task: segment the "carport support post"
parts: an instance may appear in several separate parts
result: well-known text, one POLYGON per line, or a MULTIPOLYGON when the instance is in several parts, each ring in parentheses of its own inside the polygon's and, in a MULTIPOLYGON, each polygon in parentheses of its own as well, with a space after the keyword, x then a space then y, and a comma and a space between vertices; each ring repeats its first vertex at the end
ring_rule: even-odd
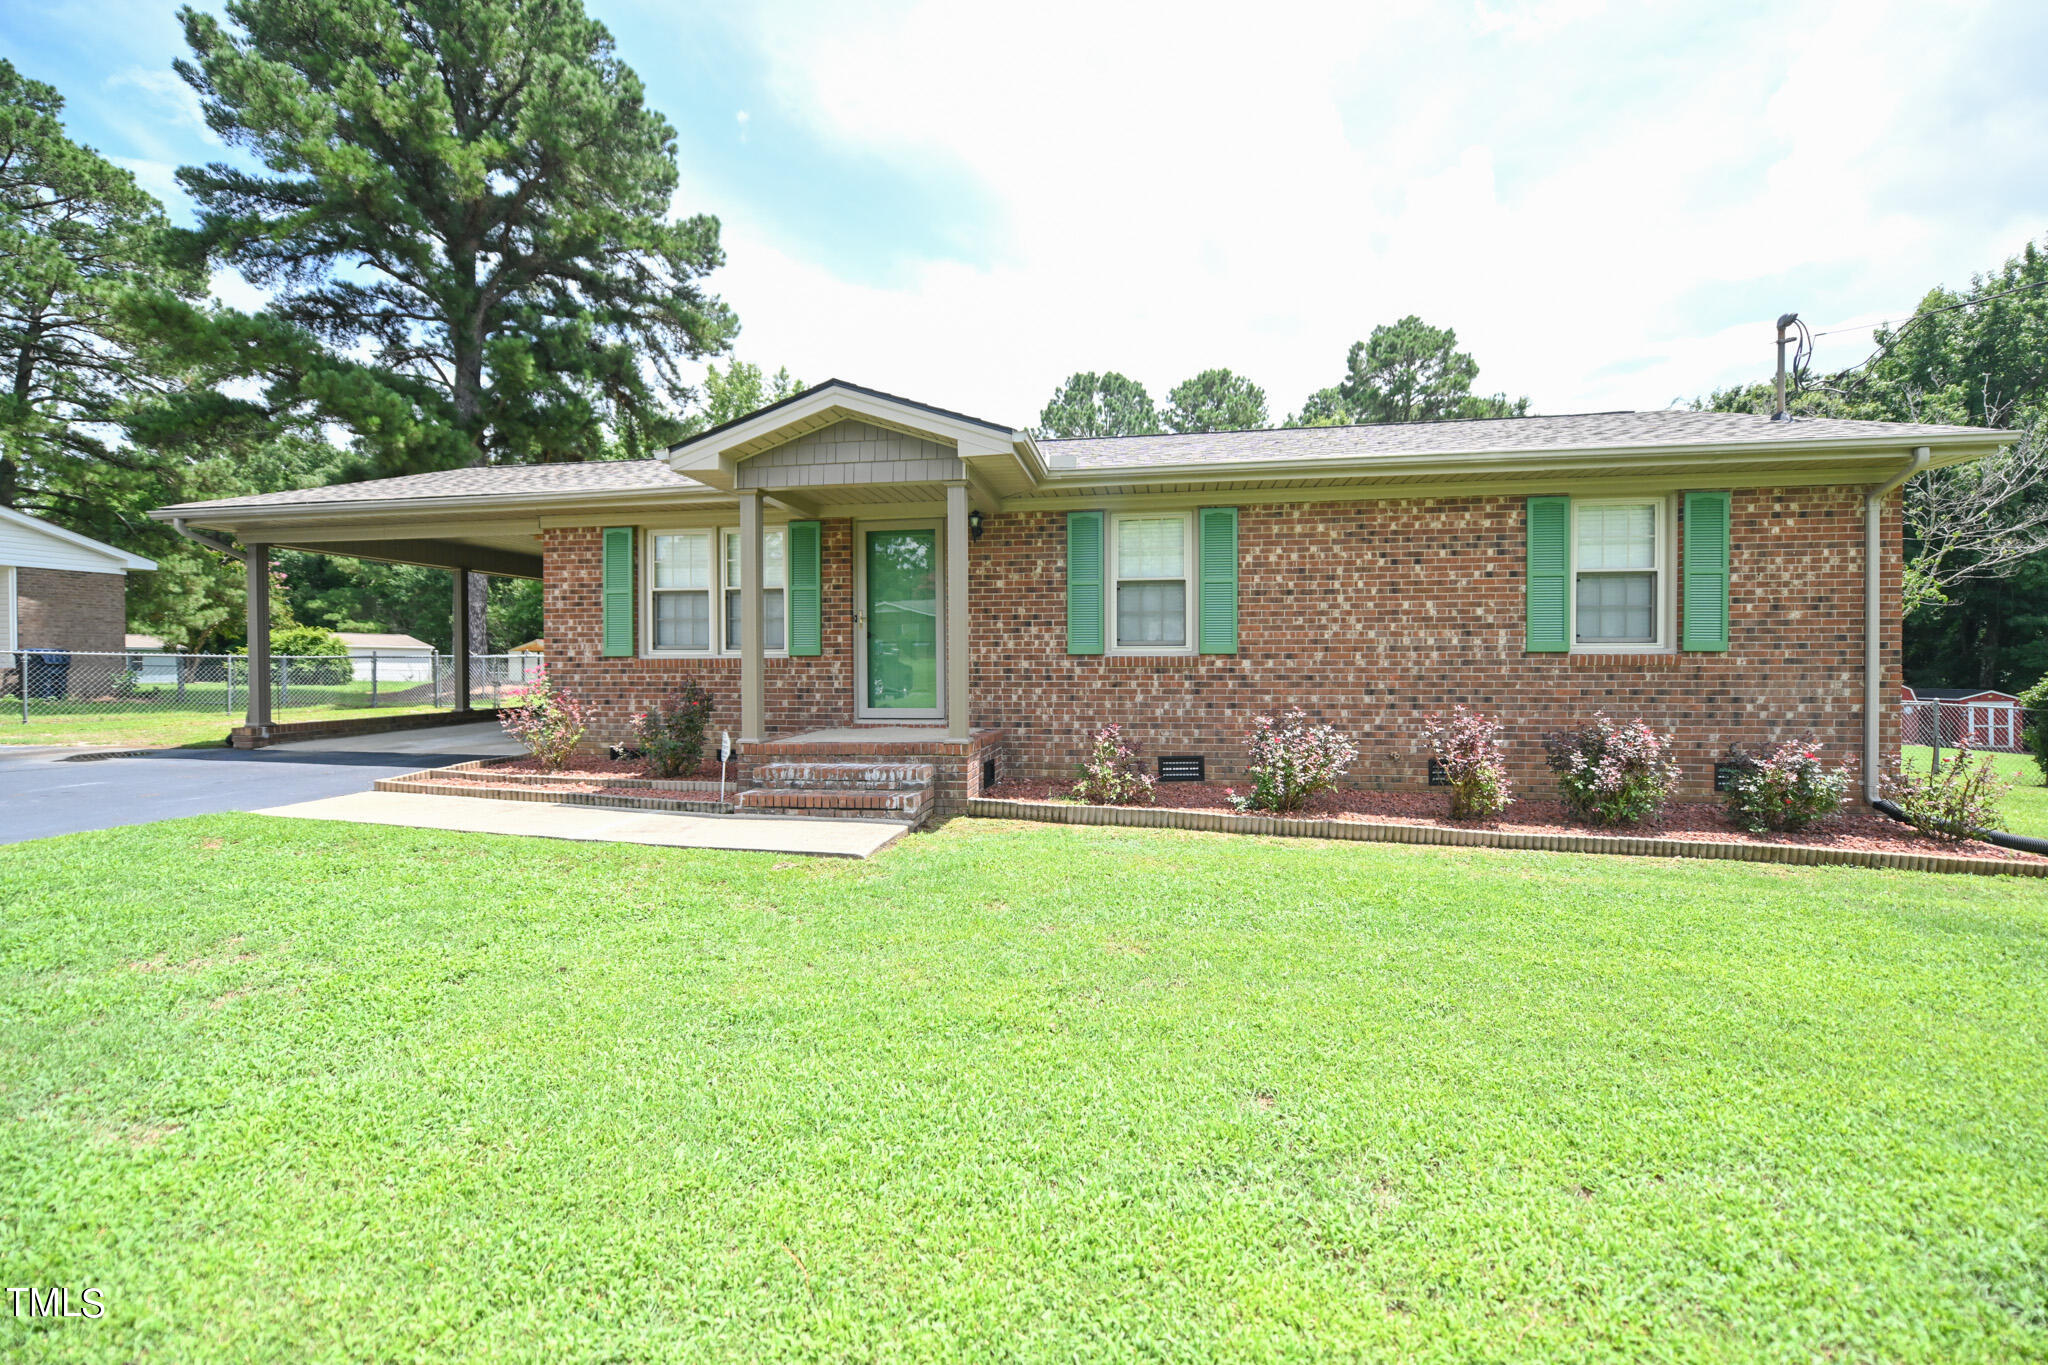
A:
POLYGON ((245 544, 247 633, 246 724, 254 729, 271 725, 271 687, 269 546, 264 544, 245 544))
POLYGON ((739 492, 741 567, 741 698, 740 739, 742 744, 758 743, 765 739, 765 694, 763 586, 764 543, 762 495, 758 491, 746 490, 739 492))
POLYGON ((966 740, 970 733, 969 694, 968 588, 969 526, 969 487, 964 481, 949 483, 946 489, 945 611, 946 691, 947 734, 950 739, 966 740))
POLYGON ((454 693, 453 710, 464 713, 471 709, 470 683, 471 679, 471 641, 469 637, 470 611, 470 571, 464 567, 453 570, 453 616, 452 653, 454 693))

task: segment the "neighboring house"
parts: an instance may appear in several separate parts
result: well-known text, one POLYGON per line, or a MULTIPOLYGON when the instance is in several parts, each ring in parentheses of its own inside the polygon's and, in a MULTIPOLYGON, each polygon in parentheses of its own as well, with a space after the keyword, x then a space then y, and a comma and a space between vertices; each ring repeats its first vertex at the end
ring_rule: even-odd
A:
POLYGON ((367 681, 371 678, 373 657, 377 682, 429 682, 434 679, 435 651, 432 645, 406 634, 385 633, 336 632, 336 637, 347 649, 352 660, 355 680, 367 681))
POLYGON ((154 570, 156 563, 12 509, 0 508, 0 655, 9 657, 18 648, 59 651, 86 651, 116 655, 123 651, 126 631, 125 576, 127 572, 154 570))
POLYGON ((522 683, 534 680, 544 665, 545 641, 534 640, 511 647, 506 657, 504 677, 505 681, 522 683))
POLYGON ((270 544, 543 579, 549 673, 589 708, 592 742, 623 739, 633 714, 689 677, 715 692, 718 717, 752 756, 917 756, 939 764, 942 809, 1003 774, 1066 779, 1094 726, 1121 720, 1145 756, 1203 757, 1212 781, 1242 774, 1245 731, 1255 717, 1298 705, 1358 737, 1357 782, 1413 788, 1426 783, 1423 716, 1462 703, 1504 718, 1516 778, 1547 789, 1540 737, 1604 711, 1673 733, 1689 792, 1710 792, 1714 759, 1729 744, 1816 733, 1835 758, 1897 745, 1901 529, 1894 489, 1914 470, 1984 457, 2011 437, 1999 430, 1674 411, 1059 441, 834 380, 673 446, 661 460, 468 469, 167 508, 154 515, 270 544))
POLYGON ((175 652, 167 651, 162 638, 146 634, 128 633, 123 637, 128 669, 137 685, 152 686, 177 684, 179 663, 175 652))
POLYGON ((1944 745, 1953 746, 1966 739, 1973 748, 2015 752, 2023 748, 2024 715, 2017 695, 1991 688, 1920 688, 1902 687, 1907 742, 1931 743, 1935 734, 1934 717, 1939 716, 1939 734, 1944 745))

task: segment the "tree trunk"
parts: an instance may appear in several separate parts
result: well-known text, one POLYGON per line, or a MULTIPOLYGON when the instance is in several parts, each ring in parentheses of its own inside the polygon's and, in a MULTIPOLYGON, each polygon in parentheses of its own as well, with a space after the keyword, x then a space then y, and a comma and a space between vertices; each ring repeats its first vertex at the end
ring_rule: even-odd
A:
POLYGON ((486 612, 489 580, 487 575, 472 571, 469 581, 468 618, 468 632, 472 654, 489 653, 486 612))

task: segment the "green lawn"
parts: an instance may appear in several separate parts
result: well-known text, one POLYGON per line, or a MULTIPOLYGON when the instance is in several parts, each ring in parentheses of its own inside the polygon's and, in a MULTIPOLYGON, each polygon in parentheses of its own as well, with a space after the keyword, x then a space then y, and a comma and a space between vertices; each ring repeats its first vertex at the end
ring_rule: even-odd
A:
POLYGON ((558 843, 241 817, 214 817, 0 848, 0 1268, 9 1284, 101 1287, 107 1318, 51 1325, 0 1315, 0 1352, 41 1360, 1279 1359, 2008 1361, 2048 1357, 2048 884, 2029 880, 1262 840, 1173 832, 954 822, 861 864, 558 843))
MULTIPOLYGON (((2048 790, 2039 765, 2030 755, 1999 753, 1991 755, 1998 772, 2015 783, 2002 804, 2004 827, 2013 833, 2037 837, 2048 837, 2048 790)), ((1905 746, 1904 755, 1909 765, 1925 772, 1931 760, 1932 749, 1928 746, 1905 746)), ((1954 751, 1944 749, 1944 762, 1953 757, 1954 751)))

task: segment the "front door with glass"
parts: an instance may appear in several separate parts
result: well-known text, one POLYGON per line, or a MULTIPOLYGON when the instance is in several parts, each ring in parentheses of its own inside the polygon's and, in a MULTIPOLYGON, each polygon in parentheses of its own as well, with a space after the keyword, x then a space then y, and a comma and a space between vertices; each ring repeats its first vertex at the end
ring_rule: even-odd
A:
POLYGON ((862 528, 860 535, 856 654, 858 663, 859 715, 864 718, 928 719, 941 717, 942 677, 940 532, 936 526, 862 528))

